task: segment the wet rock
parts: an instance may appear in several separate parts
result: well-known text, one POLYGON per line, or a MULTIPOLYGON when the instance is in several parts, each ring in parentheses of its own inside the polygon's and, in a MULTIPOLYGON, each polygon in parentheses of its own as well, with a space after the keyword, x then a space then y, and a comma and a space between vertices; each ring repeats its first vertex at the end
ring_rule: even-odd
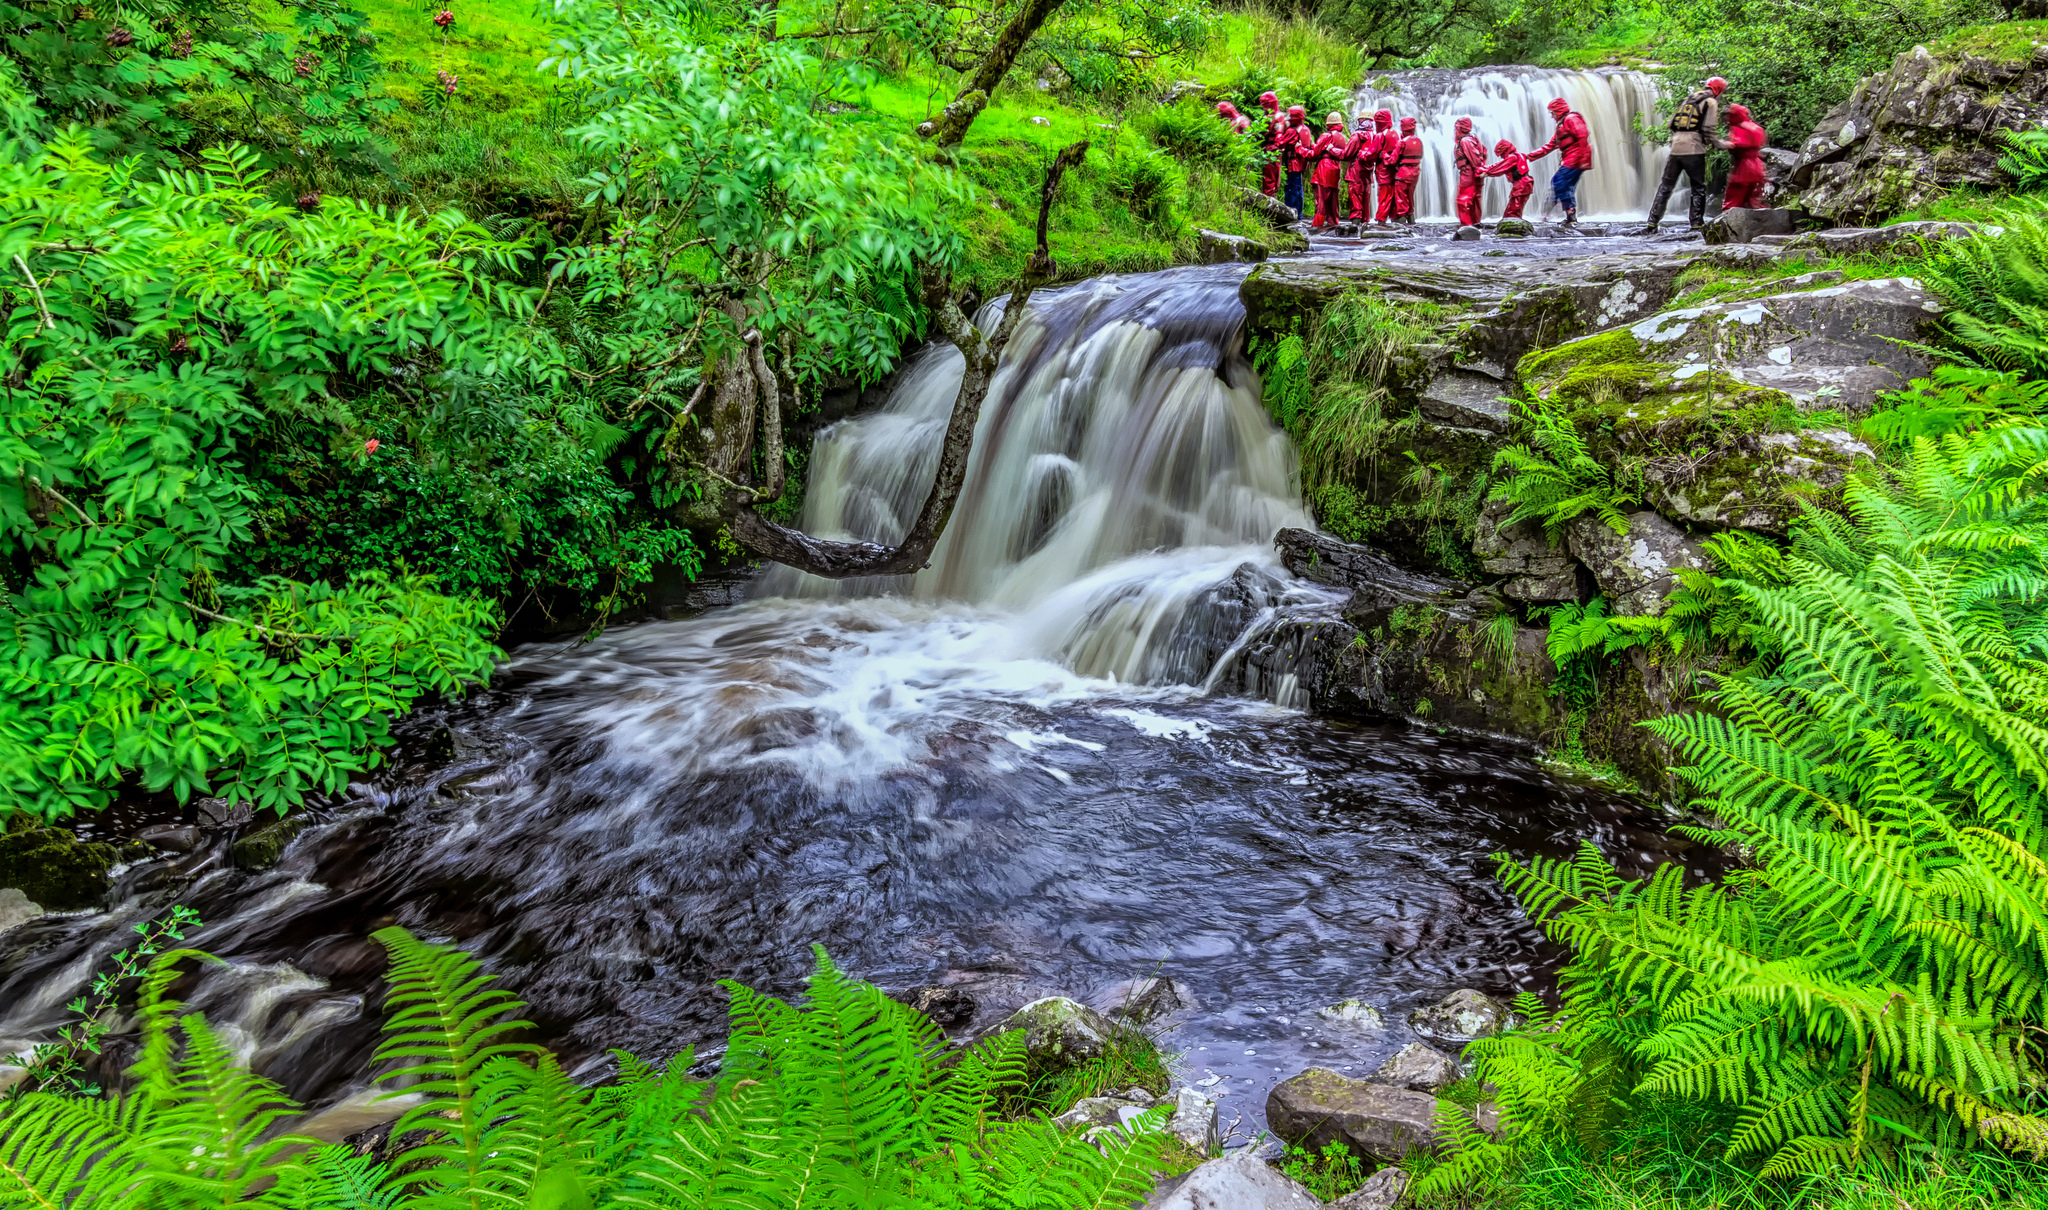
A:
POLYGON ((32 901, 17 887, 0 888, 0 934, 39 918, 45 914, 44 908, 32 901))
POLYGON ((1567 546, 1575 558, 1590 571, 1616 616, 1655 616, 1662 613, 1668 596, 1678 587, 1677 572, 1683 569, 1709 571, 1714 565, 1701 548, 1680 529, 1655 512, 1641 511, 1627 515, 1628 531, 1624 536, 1592 514, 1583 515, 1567 525, 1567 546))
POLYGON ((137 833, 138 838, 166 851, 181 853, 190 853, 196 851, 204 841, 203 831, 196 825, 159 824, 144 828, 137 833))
POLYGON ((1205 1157, 1215 1154, 1221 1144, 1218 1121, 1218 1110, 1216 1102, 1191 1087, 1181 1087, 1175 1097, 1173 1110, 1165 1129, 1191 1151, 1205 1157))
POLYGON ((1207 229, 1198 229, 1196 235, 1196 259, 1198 263, 1211 264, 1264 261, 1268 254, 1267 246, 1262 242, 1242 236, 1228 234, 1207 229))
POLYGON ((195 800, 193 807, 198 824, 203 828, 211 830, 246 826, 254 821, 254 808, 246 801, 229 802, 226 798, 209 797, 195 800))
POLYGON ((1433 1122, 1437 1099, 1432 1095, 1345 1077, 1327 1069, 1311 1068, 1276 1086, 1268 1096, 1266 1111, 1269 1126, 1280 1138, 1318 1153, 1330 1143, 1340 1141, 1360 1157, 1382 1163, 1398 1161, 1412 1149, 1434 1147, 1438 1139, 1433 1122))
POLYGON ((1148 1095, 1142 1100, 1135 1100, 1124 1097, 1092 1097, 1080 1099, 1064 1113, 1052 1119, 1052 1124, 1066 1130, 1092 1130, 1100 1128, 1119 1128, 1138 1114, 1154 1105, 1156 1101, 1148 1095))
POLYGON ((1105 1054, 1118 1039, 1117 1027, 1095 1010, 1067 997, 1045 997, 1024 1006, 999 1027, 1004 1031, 1023 1029, 1028 1063, 1035 1073, 1062 1071, 1105 1054))
POLYGON ((1493 1036, 1508 1026, 1511 1014, 1506 1006, 1476 990, 1461 988, 1434 1005, 1415 1010, 1410 1016, 1409 1025, 1422 1037, 1435 1043, 1459 1048, 1476 1039, 1493 1036))
POLYGON ((979 1004, 973 995, 957 987, 941 985, 924 985, 892 994, 891 998, 928 1017, 943 1030, 950 1033, 965 1029, 971 1024, 979 1004))
POLYGON ((49 911, 68 911, 102 907, 111 884, 109 873, 117 858, 112 844, 80 842, 71 832, 54 828, 33 828, 0 836, 0 887, 11 887, 49 911))
POLYGON ((1256 1147, 1245 1147, 1226 1155, 1203 1163, 1144 1202, 1145 1210, 1320 1210, 1322 1204, 1306 1188, 1279 1173, 1258 1156, 1256 1147))
POLYGON ((1441 424, 1505 434, 1511 424, 1506 389, 1496 378, 1454 368, 1435 374, 1418 396, 1418 408, 1425 418, 1441 424))
POLYGON ((1571 574, 1572 561, 1566 552, 1553 546, 1540 525, 1529 521, 1507 523, 1515 507, 1511 501, 1490 498, 1482 507, 1476 520, 1473 552, 1479 558, 1481 569, 1491 575, 1543 580, 1571 574))
POLYGON ((2003 233, 2003 228, 1991 225, 1981 227, 1975 223, 1926 221, 1901 223, 1879 228, 1845 228, 1807 233, 1786 238, 1783 246, 1789 250, 1811 249, 1828 256, 1845 256, 1880 252, 1893 257, 1928 256, 1946 242, 1982 233, 1995 236, 2003 233))
POLYGON ((293 815, 263 826, 237 839, 230 848, 235 866, 245 870, 260 871, 274 866, 294 839, 311 825, 312 819, 307 815, 293 815))
POLYGON ((1345 1000, 1333 1005, 1316 1010, 1316 1016, 1331 1024, 1350 1029, 1368 1032, 1381 1032, 1387 1027, 1382 1013, 1377 1007, 1354 998, 1345 1000))
POLYGON ((1327 1204, 1326 1210, 1393 1210, 1405 1192, 1410 1178, 1400 1167, 1383 1167, 1370 1175, 1360 1188, 1327 1204))
POLYGON ((1458 1068, 1454 1062, 1433 1048, 1421 1043, 1410 1043, 1385 1062, 1368 1077, 1372 1082, 1423 1092, 1437 1093, 1458 1079, 1458 1068))
POLYGON ((1353 590, 1353 600, 1344 608, 1347 618, 1406 605, 1429 603, 1448 604, 1463 588, 1456 582, 1403 569, 1379 552, 1363 544, 1346 542, 1326 534, 1294 528, 1281 529, 1274 539, 1284 566, 1296 576, 1333 587, 1353 590))
POLYGON ((1496 236, 1503 238, 1527 238, 1534 235, 1535 229, 1533 224, 1524 219, 1503 217, 1498 223, 1495 229, 1496 236))
POLYGON ((1136 1025, 1148 1024, 1198 1007, 1198 1002, 1193 989, 1178 981, 1153 977, 1118 982, 1090 997, 1091 1006, 1113 1021, 1136 1025))
POLYGON ((1889 71, 1869 77, 1821 120, 1804 143, 1789 177, 1801 209, 1837 223, 1870 222, 1926 203, 1961 186, 1996 190, 2007 183, 1998 161, 2005 152, 1995 132, 2039 128, 2048 117, 2048 48, 2035 47, 2027 57, 2002 60, 1954 51, 1937 54, 1922 45, 1896 56, 1889 71))
POLYGON ((1746 244, 1761 236, 1793 234, 1797 229, 1794 213, 1786 209, 1738 208, 1723 211, 1721 215, 1703 228, 1703 237, 1708 245, 1746 244))
POLYGON ((1459 227, 1451 238, 1455 241, 1474 242, 1481 240, 1484 235, 1483 229, 1468 225, 1459 227))
POLYGON ((1797 500, 1817 498, 1841 488, 1854 468, 1874 461, 1874 450, 1845 430, 1812 428, 1791 432, 1731 435, 1686 457, 1651 458, 1642 463, 1648 502, 1663 514, 1695 528, 1745 530, 1783 536, 1797 515, 1797 500))
POLYGON ((1239 207, 1261 217, 1274 229, 1282 229, 1292 226, 1300 217, 1284 203, 1257 190, 1237 185, 1233 198, 1239 207))

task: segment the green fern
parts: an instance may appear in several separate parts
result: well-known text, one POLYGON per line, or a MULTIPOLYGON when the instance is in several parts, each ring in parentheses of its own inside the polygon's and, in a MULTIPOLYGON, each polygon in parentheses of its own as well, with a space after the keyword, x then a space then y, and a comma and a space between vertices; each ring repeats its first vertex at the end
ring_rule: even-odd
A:
POLYGON ((1541 524, 1553 545, 1560 540, 1566 524, 1590 511, 1617 534, 1626 535, 1629 526, 1623 509, 1641 500, 1641 486, 1627 473, 1618 474, 1605 462, 1592 455, 1584 439, 1562 410, 1541 399, 1517 400, 1513 406, 1526 435, 1525 442, 1501 450, 1495 456, 1493 471, 1506 476, 1493 487, 1492 497, 1510 502, 1515 506, 1502 525, 1533 521, 1541 524))
POLYGON ((1502 878, 1542 928, 1573 951, 1551 1030, 1474 1044, 1483 1075, 1501 1085, 1507 1114, 1551 1131, 1580 1125, 1617 1095, 1650 1093, 1723 1103, 1735 1113, 1728 1155, 1755 1158, 1774 1176, 1847 1165, 1960 1128, 2037 1155, 2048 1151, 2048 1123, 2029 1091, 2043 1081, 2039 1032, 2048 1027, 2048 538, 2048 428, 2010 418, 1914 444, 1888 476, 1851 483, 1844 518, 1809 512, 1782 557, 1727 560, 1714 585, 1747 613, 1764 654, 1745 670, 1719 677, 1700 711, 1647 724, 1689 763, 1674 771, 1701 792, 1694 806, 1718 825, 1678 830, 1709 846, 1739 846, 1753 864, 1712 884, 1688 887, 1676 866, 1638 883, 1620 878, 1590 845, 1571 861, 1502 862, 1502 878))
POLYGON ((2048 220, 2037 213, 2017 209, 1999 212, 1994 225, 1962 239, 1946 242, 1940 255, 1929 261, 1920 273, 1921 279, 1949 303, 1942 324, 1957 346, 1980 364, 2038 379, 2048 375, 2048 220))

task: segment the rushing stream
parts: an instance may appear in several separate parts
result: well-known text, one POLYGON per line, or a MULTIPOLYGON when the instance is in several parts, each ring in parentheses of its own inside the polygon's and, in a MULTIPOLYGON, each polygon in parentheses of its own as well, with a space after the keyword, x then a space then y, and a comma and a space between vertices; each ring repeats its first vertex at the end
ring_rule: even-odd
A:
MULTIPOLYGON (((1264 413, 1243 349, 1235 267, 1086 282, 1035 302, 984 410, 969 486, 931 569, 906 583, 831 585, 770 571, 749 602, 687 620, 621 627, 588 644, 523 647, 490 692, 412 719, 393 765, 326 809, 271 871, 232 870, 224 843, 122 870, 113 912, 44 917, 0 937, 0 1055, 47 1035, 78 985, 145 915, 185 902, 208 922, 190 942, 229 959, 180 990, 236 1039, 253 1067, 335 1114, 322 1128, 336 1136, 369 1120, 356 1106, 379 1024, 376 928, 393 923, 471 948, 529 1004, 528 1012, 577 1073, 600 1077, 615 1046, 657 1059, 722 1036, 722 978, 796 995, 816 942, 853 972, 889 987, 957 983, 983 1004, 982 1024, 1038 994, 1106 995, 1119 980, 1161 972, 1187 984, 1198 1002, 1167 1039, 1185 1075, 1255 1122, 1269 1085, 1312 1062, 1360 1074, 1409 1039, 1399 1015, 1462 985, 1500 993, 1545 982, 1551 958, 1491 879, 1492 852, 1564 854, 1583 836, 1645 867, 1670 845, 1658 822, 1617 799, 1553 778, 1515 751, 1394 724, 1345 726, 1299 713, 1284 677, 1265 701, 1203 692, 1253 618, 1223 587, 1256 580, 1268 602, 1327 598, 1279 568, 1269 542, 1279 526, 1306 525, 1292 449, 1264 413), (1393 1028, 1373 1034, 1313 1014, 1349 996, 1382 1006, 1393 1028)), ((891 539, 924 490, 959 358, 935 351, 912 368, 884 411, 827 429, 815 451, 806 525, 815 532, 891 539)))

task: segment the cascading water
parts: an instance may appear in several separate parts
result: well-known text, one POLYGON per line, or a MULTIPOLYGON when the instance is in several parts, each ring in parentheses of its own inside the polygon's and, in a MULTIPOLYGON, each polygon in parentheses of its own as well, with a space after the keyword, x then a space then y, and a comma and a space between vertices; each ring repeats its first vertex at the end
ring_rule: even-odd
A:
MULTIPOLYGON (((1090 282, 1034 301, 983 414, 967 489, 931 568, 908 582, 829 585, 774 571, 755 600, 689 620, 617 628, 591 643, 524 647, 488 693, 407 719, 392 765, 323 808, 272 870, 235 869, 224 832, 197 850, 119 868, 110 911, 48 915, 0 934, 0 1055, 17 1053, 65 1021, 64 1005, 141 921, 182 902, 208 923, 187 942, 228 960, 190 975, 175 991, 225 1030, 245 1062, 326 1113, 308 1132, 337 1138, 381 1113, 363 1087, 382 1016, 376 929, 393 924, 471 949, 528 1004, 525 1014, 579 1076, 601 1077, 616 1046, 656 1060, 723 1037, 721 978, 800 995, 811 943, 885 987, 943 982, 976 998, 981 1029, 1027 999, 1054 992, 1113 999, 1116 982, 1162 970, 1193 994, 1167 1049, 1186 1052, 1181 1076, 1256 1119, 1266 1088, 1310 1062, 1362 1075, 1406 1038, 1316 1016, 1315 1008, 1359 996, 1395 1014, 1462 985, 1503 993, 1541 980, 1548 955, 1489 877, 1491 852, 1564 854, 1583 835, 1646 859, 1671 843, 1617 800, 1553 780, 1522 755, 1404 727, 1334 725, 1292 710, 1284 675, 1264 702, 1208 696, 1198 686, 1263 612, 1322 592, 1281 572, 1269 547, 1276 527, 1305 523, 1291 450, 1263 413, 1241 343, 1236 267, 1090 282)), ((831 429, 817 445, 807 522, 816 531, 891 538, 925 486, 959 362, 935 352, 918 363, 885 411, 831 429)), ((132 1052, 116 1039, 96 1075, 114 1079, 132 1052)))
MULTIPOLYGON (((1667 151, 1639 135, 1639 126, 1653 117, 1659 93, 1655 78, 1643 73, 1611 68, 1588 72, 1516 67, 1391 72, 1367 82, 1356 93, 1353 110, 1368 115, 1384 107, 1398 118, 1415 117, 1427 151, 1416 191, 1417 217, 1424 221, 1452 221, 1457 175, 1452 153, 1456 118, 1469 117, 1492 163, 1494 142, 1507 137, 1525 154, 1549 141, 1556 125, 1545 106, 1559 96, 1586 118, 1593 142, 1594 168, 1582 180, 1578 190, 1581 218, 1618 220, 1644 217, 1656 189, 1667 151)), ((1560 159, 1556 152, 1534 164, 1535 188, 1526 214, 1535 219, 1549 197, 1549 180, 1560 159)), ((1509 188, 1504 177, 1485 182, 1482 212, 1489 218, 1500 215, 1509 188)), ((1682 185, 1672 211, 1683 215, 1685 191, 1682 185)))

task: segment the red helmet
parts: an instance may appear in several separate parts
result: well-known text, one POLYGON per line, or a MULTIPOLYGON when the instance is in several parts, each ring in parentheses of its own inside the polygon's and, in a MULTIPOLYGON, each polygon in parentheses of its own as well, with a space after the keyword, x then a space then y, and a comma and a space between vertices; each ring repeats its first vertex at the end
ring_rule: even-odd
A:
POLYGON ((1226 100, 1218 102, 1216 108, 1218 113, 1225 116, 1235 116, 1237 111, 1232 103, 1226 100))
POLYGON ((1495 154, 1504 157, 1517 151, 1516 146, 1509 140, 1504 138, 1497 141, 1494 147, 1495 154))
POLYGON ((1751 121, 1751 111, 1745 106, 1738 103, 1729 105, 1727 111, 1729 117, 1732 122, 1741 123, 1751 121))
POLYGON ((1459 117, 1455 124, 1455 133, 1461 136, 1470 132, 1473 128, 1473 121, 1468 117, 1459 117))
POLYGON ((1287 114, 1290 119, 1305 120, 1306 112, 1304 107, 1300 105, 1294 105, 1287 108, 1287 114))
POLYGON ((1569 104, 1564 98, 1555 98, 1548 103, 1547 109, 1554 115, 1560 118, 1571 111, 1569 104))
POLYGON ((1708 79, 1705 83, 1705 87, 1718 97, 1726 90, 1727 83, 1723 77, 1715 76, 1708 79))
POLYGON ((1383 108, 1374 113, 1374 120, 1377 126, 1383 130, 1391 129, 1394 123, 1391 111, 1383 108))
POLYGON ((1259 104, 1270 111, 1278 111, 1278 98, 1274 92, 1269 91, 1261 94, 1259 104))
POLYGON ((1400 123, 1401 130, 1404 135, 1412 135, 1416 127, 1416 119, 1412 117, 1403 117, 1400 123))

